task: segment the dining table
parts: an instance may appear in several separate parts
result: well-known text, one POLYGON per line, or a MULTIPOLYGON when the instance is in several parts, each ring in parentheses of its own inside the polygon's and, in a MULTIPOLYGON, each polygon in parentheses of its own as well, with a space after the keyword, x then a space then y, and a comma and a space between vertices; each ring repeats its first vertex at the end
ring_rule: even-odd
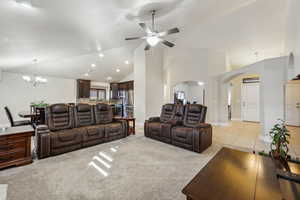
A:
POLYGON ((37 116, 37 113, 35 113, 28 111, 22 111, 18 113, 18 116, 22 118, 32 118, 37 116))

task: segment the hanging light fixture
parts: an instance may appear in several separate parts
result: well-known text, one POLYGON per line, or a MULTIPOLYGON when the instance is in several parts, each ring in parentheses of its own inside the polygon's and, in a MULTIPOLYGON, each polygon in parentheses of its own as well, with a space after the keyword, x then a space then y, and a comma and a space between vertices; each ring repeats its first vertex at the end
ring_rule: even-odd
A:
POLYGON ((44 84, 48 82, 48 80, 47 79, 40 76, 37 76, 35 75, 32 77, 28 75, 24 75, 23 77, 22 75, 23 80, 27 82, 32 83, 35 88, 38 84, 44 84))

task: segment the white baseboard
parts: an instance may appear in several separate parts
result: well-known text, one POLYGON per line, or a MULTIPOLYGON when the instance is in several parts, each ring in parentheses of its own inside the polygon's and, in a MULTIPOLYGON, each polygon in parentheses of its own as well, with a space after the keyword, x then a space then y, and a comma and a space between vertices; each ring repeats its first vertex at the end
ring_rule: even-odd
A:
POLYGON ((231 118, 231 121, 242 121, 242 119, 238 118, 231 118))
POLYGON ((211 125, 216 126, 229 126, 229 123, 215 122, 210 122, 211 125))

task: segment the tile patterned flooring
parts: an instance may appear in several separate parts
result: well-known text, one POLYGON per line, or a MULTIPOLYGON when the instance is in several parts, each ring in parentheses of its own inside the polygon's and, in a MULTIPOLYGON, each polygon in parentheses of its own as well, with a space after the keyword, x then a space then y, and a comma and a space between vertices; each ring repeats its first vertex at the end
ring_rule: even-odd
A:
MULTIPOLYGON (((269 144, 261 141, 260 136, 261 127, 259 123, 233 121, 227 126, 213 126, 213 141, 223 144, 225 146, 236 148, 242 148, 249 151, 269 151, 269 144)), ((293 157, 300 157, 300 127, 293 127, 289 126, 288 128, 290 132, 291 136, 290 141, 290 146, 289 154, 293 157)))
MULTIPOLYGON (((227 126, 213 126, 213 142, 218 143, 224 146, 236 149, 240 149, 249 152, 256 151, 269 151, 269 144, 262 141, 259 139, 261 127, 259 123, 233 121, 227 126)), ((290 141, 290 146, 289 154, 294 158, 300 158, 300 127, 293 127, 289 126, 288 128, 290 132, 291 136, 290 141)), ((143 127, 137 126, 137 134, 143 134, 143 127)))

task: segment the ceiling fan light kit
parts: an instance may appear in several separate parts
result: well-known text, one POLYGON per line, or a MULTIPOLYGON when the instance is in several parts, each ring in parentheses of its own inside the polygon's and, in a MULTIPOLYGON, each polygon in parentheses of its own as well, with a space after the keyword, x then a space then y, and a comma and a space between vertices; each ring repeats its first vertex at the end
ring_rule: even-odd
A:
POLYGON ((146 32, 146 36, 138 37, 132 37, 124 39, 126 40, 138 40, 143 39, 141 40, 146 40, 147 44, 145 48, 146 51, 155 46, 159 43, 161 43, 169 47, 173 47, 176 45, 164 39, 163 38, 163 37, 180 32, 178 28, 174 28, 166 31, 160 32, 156 31, 155 28, 155 15, 156 11, 154 10, 152 11, 152 28, 150 28, 144 23, 139 23, 139 26, 146 32))

